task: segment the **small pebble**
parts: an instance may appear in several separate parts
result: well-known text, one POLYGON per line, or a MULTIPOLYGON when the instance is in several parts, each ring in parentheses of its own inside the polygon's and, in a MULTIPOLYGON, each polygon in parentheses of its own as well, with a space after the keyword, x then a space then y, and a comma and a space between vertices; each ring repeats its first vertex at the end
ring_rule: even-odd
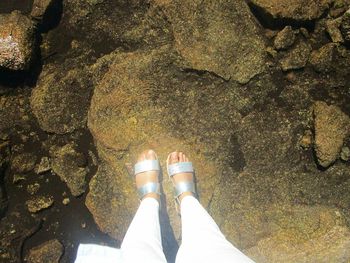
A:
POLYGON ((27 191, 30 195, 34 195, 35 194, 39 191, 40 187, 40 184, 38 183, 33 183, 35 184, 31 184, 27 186, 27 191))
POLYGON ((299 143, 300 145, 303 149, 307 149, 310 148, 310 147, 312 143, 312 132, 310 130, 306 130, 304 134, 301 138, 299 143))
POLYGON ((68 198, 64 198, 62 202, 64 205, 68 205, 70 203, 70 199, 68 198))
POLYGON ((342 148, 340 155, 341 160, 345 161, 349 161, 350 159, 350 148, 346 146, 342 148))

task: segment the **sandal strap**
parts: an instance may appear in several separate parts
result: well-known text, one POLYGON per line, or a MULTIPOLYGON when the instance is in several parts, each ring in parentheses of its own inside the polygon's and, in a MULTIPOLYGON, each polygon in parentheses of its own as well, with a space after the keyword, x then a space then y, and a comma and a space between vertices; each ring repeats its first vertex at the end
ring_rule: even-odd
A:
POLYGON ((183 182, 179 182, 175 184, 175 198, 177 198, 182 194, 186 192, 191 192, 195 194, 196 194, 195 186, 194 182, 190 181, 185 181, 183 182))
POLYGON ((159 161, 157 160, 144 160, 144 161, 136 163, 134 169, 134 174, 136 175, 143 172, 150 171, 159 171, 160 169, 159 161))
POLYGON ((193 167, 191 162, 177 162, 179 163, 175 163, 168 166, 168 173, 171 178, 173 176, 180 173, 184 173, 188 172, 189 173, 193 173, 194 171, 193 167))
POLYGON ((161 195, 160 190, 160 184, 155 182, 149 182, 142 186, 137 189, 138 190, 139 198, 141 199, 146 195, 150 193, 155 193, 159 195, 161 195))

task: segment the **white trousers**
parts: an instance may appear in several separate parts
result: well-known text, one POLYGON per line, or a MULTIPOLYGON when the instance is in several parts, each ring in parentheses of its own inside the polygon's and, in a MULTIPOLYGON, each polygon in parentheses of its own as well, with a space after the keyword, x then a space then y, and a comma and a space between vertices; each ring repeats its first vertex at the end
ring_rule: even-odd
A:
MULTIPOLYGON (((75 263, 111 262, 134 263, 146 262, 149 263, 165 263, 166 259, 163 252, 159 219, 159 202, 153 198, 145 198, 141 203, 122 243, 120 250, 101 246, 91 245, 80 245, 75 263)), ((255 263, 227 241, 217 225, 212 218, 201 205, 197 199, 191 196, 187 196, 182 199, 181 206, 182 234, 182 243, 177 254, 176 263, 194 263, 198 262, 205 263, 255 263)))
MULTIPOLYGON (((226 239, 213 219, 201 205, 197 199, 191 196, 183 197, 181 204, 182 238, 182 243, 179 249, 176 259, 176 263, 195 263, 193 262, 210 263, 231 263, 235 262, 240 263, 252 263, 254 262, 236 248, 226 239)), ((159 219, 159 204, 154 198, 145 198, 142 202, 128 230, 121 247, 122 262, 129 263, 149 262, 156 263, 162 263, 166 262, 162 247, 159 219)))

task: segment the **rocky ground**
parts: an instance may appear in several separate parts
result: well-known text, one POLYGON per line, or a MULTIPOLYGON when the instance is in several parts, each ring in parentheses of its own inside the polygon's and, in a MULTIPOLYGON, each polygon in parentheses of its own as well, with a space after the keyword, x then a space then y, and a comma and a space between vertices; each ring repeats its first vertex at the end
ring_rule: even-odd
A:
MULTIPOLYGON (((350 2, 346 0, 310 0, 306 1, 264 0, 221 0, 217 1, 151 0, 1 0, 0 8, 0 262, 73 262, 78 244, 87 242, 119 246, 138 205, 133 180, 128 171, 140 151, 150 147, 155 149, 164 168, 167 154, 176 149, 185 151, 194 162, 200 200, 213 216, 229 240, 257 262, 305 262, 350 263, 350 2)), ((179 219, 174 208, 171 185, 165 175, 163 181, 163 207, 161 214, 163 245, 169 262, 173 261, 181 240, 179 219)))

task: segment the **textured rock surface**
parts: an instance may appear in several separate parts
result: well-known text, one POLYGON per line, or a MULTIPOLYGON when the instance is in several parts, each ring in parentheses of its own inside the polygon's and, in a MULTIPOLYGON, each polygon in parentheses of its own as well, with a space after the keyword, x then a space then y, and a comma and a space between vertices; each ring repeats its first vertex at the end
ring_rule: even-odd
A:
POLYGON ((12 157, 11 162, 11 169, 13 172, 20 173, 25 173, 30 171, 34 169, 37 159, 38 158, 34 155, 30 153, 21 153, 23 154, 19 154, 12 157))
POLYGON ((34 213, 36 213, 44 209, 48 208, 53 205, 54 202, 53 197, 49 196, 39 196, 27 201, 26 204, 29 212, 34 213))
POLYGON ((283 71, 287 71, 290 70, 303 68, 307 64, 311 51, 311 46, 304 42, 300 42, 283 57, 280 62, 283 71))
POLYGON ((284 0, 249 0, 249 2, 260 9, 265 13, 276 19, 290 19, 298 21, 304 21, 313 20, 319 18, 326 10, 330 5, 332 1, 328 0, 310 0, 306 2, 302 0, 296 0, 292 1, 284 0))
POLYGON ((5 192, 3 180, 4 180, 5 172, 7 165, 8 165, 10 152, 9 151, 9 145, 8 141, 5 141, 0 139, 0 218, 2 218, 4 212, 6 207, 7 207, 7 198, 5 192))
POLYGON ((26 262, 31 263, 45 263, 43 262, 52 263, 59 263, 59 261, 63 253, 64 249, 63 245, 56 239, 54 239, 46 242, 38 246, 31 249, 28 254, 26 258, 26 262))
POLYGON ((335 68, 334 67, 332 63, 334 60, 336 52, 336 45, 332 43, 330 43, 325 45, 319 49, 312 52, 310 58, 310 63, 317 72, 318 72, 326 73, 331 71, 335 68))
POLYGON ((334 43, 343 43, 344 41, 344 39, 340 30, 340 26, 341 24, 342 18, 337 18, 339 19, 327 20, 326 23, 326 28, 328 33, 330 37, 334 43))
POLYGON ((319 101, 315 103, 313 110, 314 114, 315 130, 315 149, 318 161, 321 166, 327 167, 335 161, 338 157, 343 145, 345 138, 350 135, 350 118, 337 107, 332 105, 328 105, 324 102, 319 101))
POLYGON ((35 18, 40 19, 44 16, 48 9, 56 0, 34 0, 32 7, 31 16, 35 18))
POLYGON ((16 212, 11 212, 1 219, 0 238, 0 258, 1 262, 11 263, 15 263, 22 262, 21 253, 17 252, 23 248, 23 240, 24 240, 33 235, 38 228, 39 222, 35 219, 27 214, 16 212))
POLYGON ((342 35, 344 39, 347 43, 350 43, 350 9, 343 15, 341 25, 340 27, 342 35))
POLYGON ((0 68, 3 68, 11 70, 25 70, 29 68, 34 56, 35 42, 35 27, 33 22, 27 17, 15 11, 10 14, 0 14, 0 68))
POLYGON ((89 82, 89 77, 86 70, 77 66, 78 67, 72 67, 77 62, 67 61, 62 65, 57 67, 67 67, 68 71, 57 70, 56 65, 47 65, 46 70, 41 73, 37 86, 33 89, 31 97, 31 108, 39 123, 42 129, 48 132, 60 134, 71 132, 78 128, 86 126, 86 117, 91 90, 91 85, 89 82))
POLYGON ((277 34, 274 40, 274 47, 278 50, 282 49, 286 49, 294 44, 295 38, 295 34, 291 26, 287 26, 277 34))
POLYGON ((264 43, 262 37, 258 34, 259 30, 246 3, 241 0, 236 1, 232 0, 208 1, 183 1, 178 0, 170 2, 164 1, 154 1, 164 9, 167 16, 170 21, 174 35, 176 48, 186 61, 184 67, 201 71, 207 71, 212 72, 226 79, 232 79, 242 83, 247 83, 251 78, 264 71, 265 62, 264 55, 264 43), (195 10, 201 10, 199 13, 195 10))
POLYGON ((86 167, 86 160, 83 154, 77 152, 75 144, 68 144, 62 147, 56 147, 52 148, 50 153, 52 160, 51 159, 52 170, 60 177, 62 181, 66 182, 67 185, 71 192, 73 196, 78 196, 85 192, 86 184, 85 179, 87 172, 86 167))
POLYGON ((338 210, 318 206, 312 207, 298 206, 296 207, 286 207, 281 210, 268 210, 264 213, 268 218, 272 217, 277 223, 272 231, 276 232, 271 236, 260 240, 257 245, 247 250, 246 253, 257 262, 268 263, 283 262, 290 263, 294 262, 307 263, 315 262, 330 263, 347 262, 350 258, 350 232, 344 223, 344 219, 338 210))
MULTIPOLYGON (((204 162, 205 158, 203 154, 195 151, 208 151, 208 149, 200 149, 192 141, 187 145, 177 137, 181 134, 172 133, 166 128, 179 125, 180 119, 173 119, 171 111, 174 110, 171 103, 175 99, 168 89, 177 86, 179 94, 186 92, 184 99, 191 101, 200 95, 201 91, 210 88, 210 83, 196 83, 190 79, 186 79, 186 74, 178 75, 178 68, 175 64, 181 59, 167 46, 159 50, 115 54, 113 58, 113 63, 95 90, 89 114, 89 127, 97 143, 100 158, 107 163, 101 167, 90 183, 90 189, 86 201, 87 205, 101 229, 119 239, 123 236, 138 203, 132 177, 126 176, 125 163, 132 162, 139 152, 146 147, 154 147, 162 161, 166 159, 167 154, 170 150, 183 146, 196 162, 199 173, 198 180, 205 183, 201 184, 200 190, 206 197, 203 204, 208 203, 213 186, 219 178, 214 178, 215 165, 208 161, 204 162), (155 87, 162 87, 163 92, 159 93, 155 87), (116 216, 111 217, 110 212, 116 216), (202 172, 206 169, 206 173, 202 172)), ((204 114, 200 105, 193 104, 192 116, 183 111, 187 117, 181 125, 190 130, 190 123, 200 115, 204 114)), ((169 210, 170 216, 178 232, 179 222, 172 203, 169 203, 169 210)), ((230 125, 234 125, 234 118, 239 118, 239 114, 233 110, 226 120, 230 125)), ((211 139, 213 146, 220 137, 219 131, 213 131, 217 137, 211 139)), ((208 125, 216 126, 208 121, 197 128, 205 130, 208 125)), ((172 190, 169 184, 164 190, 171 199, 172 190)), ((225 100, 225 104, 229 105, 229 99, 221 97, 216 99, 225 100)), ((219 112, 215 112, 213 118, 219 118, 219 112)), ((218 79, 208 78, 215 82, 223 82, 218 79)), ((192 128, 189 132, 194 133, 199 131, 192 128)), ((194 74, 191 78, 198 79, 194 74)), ((212 107, 217 107, 214 103, 212 107)), ((213 137, 207 134, 203 135, 213 137)))

